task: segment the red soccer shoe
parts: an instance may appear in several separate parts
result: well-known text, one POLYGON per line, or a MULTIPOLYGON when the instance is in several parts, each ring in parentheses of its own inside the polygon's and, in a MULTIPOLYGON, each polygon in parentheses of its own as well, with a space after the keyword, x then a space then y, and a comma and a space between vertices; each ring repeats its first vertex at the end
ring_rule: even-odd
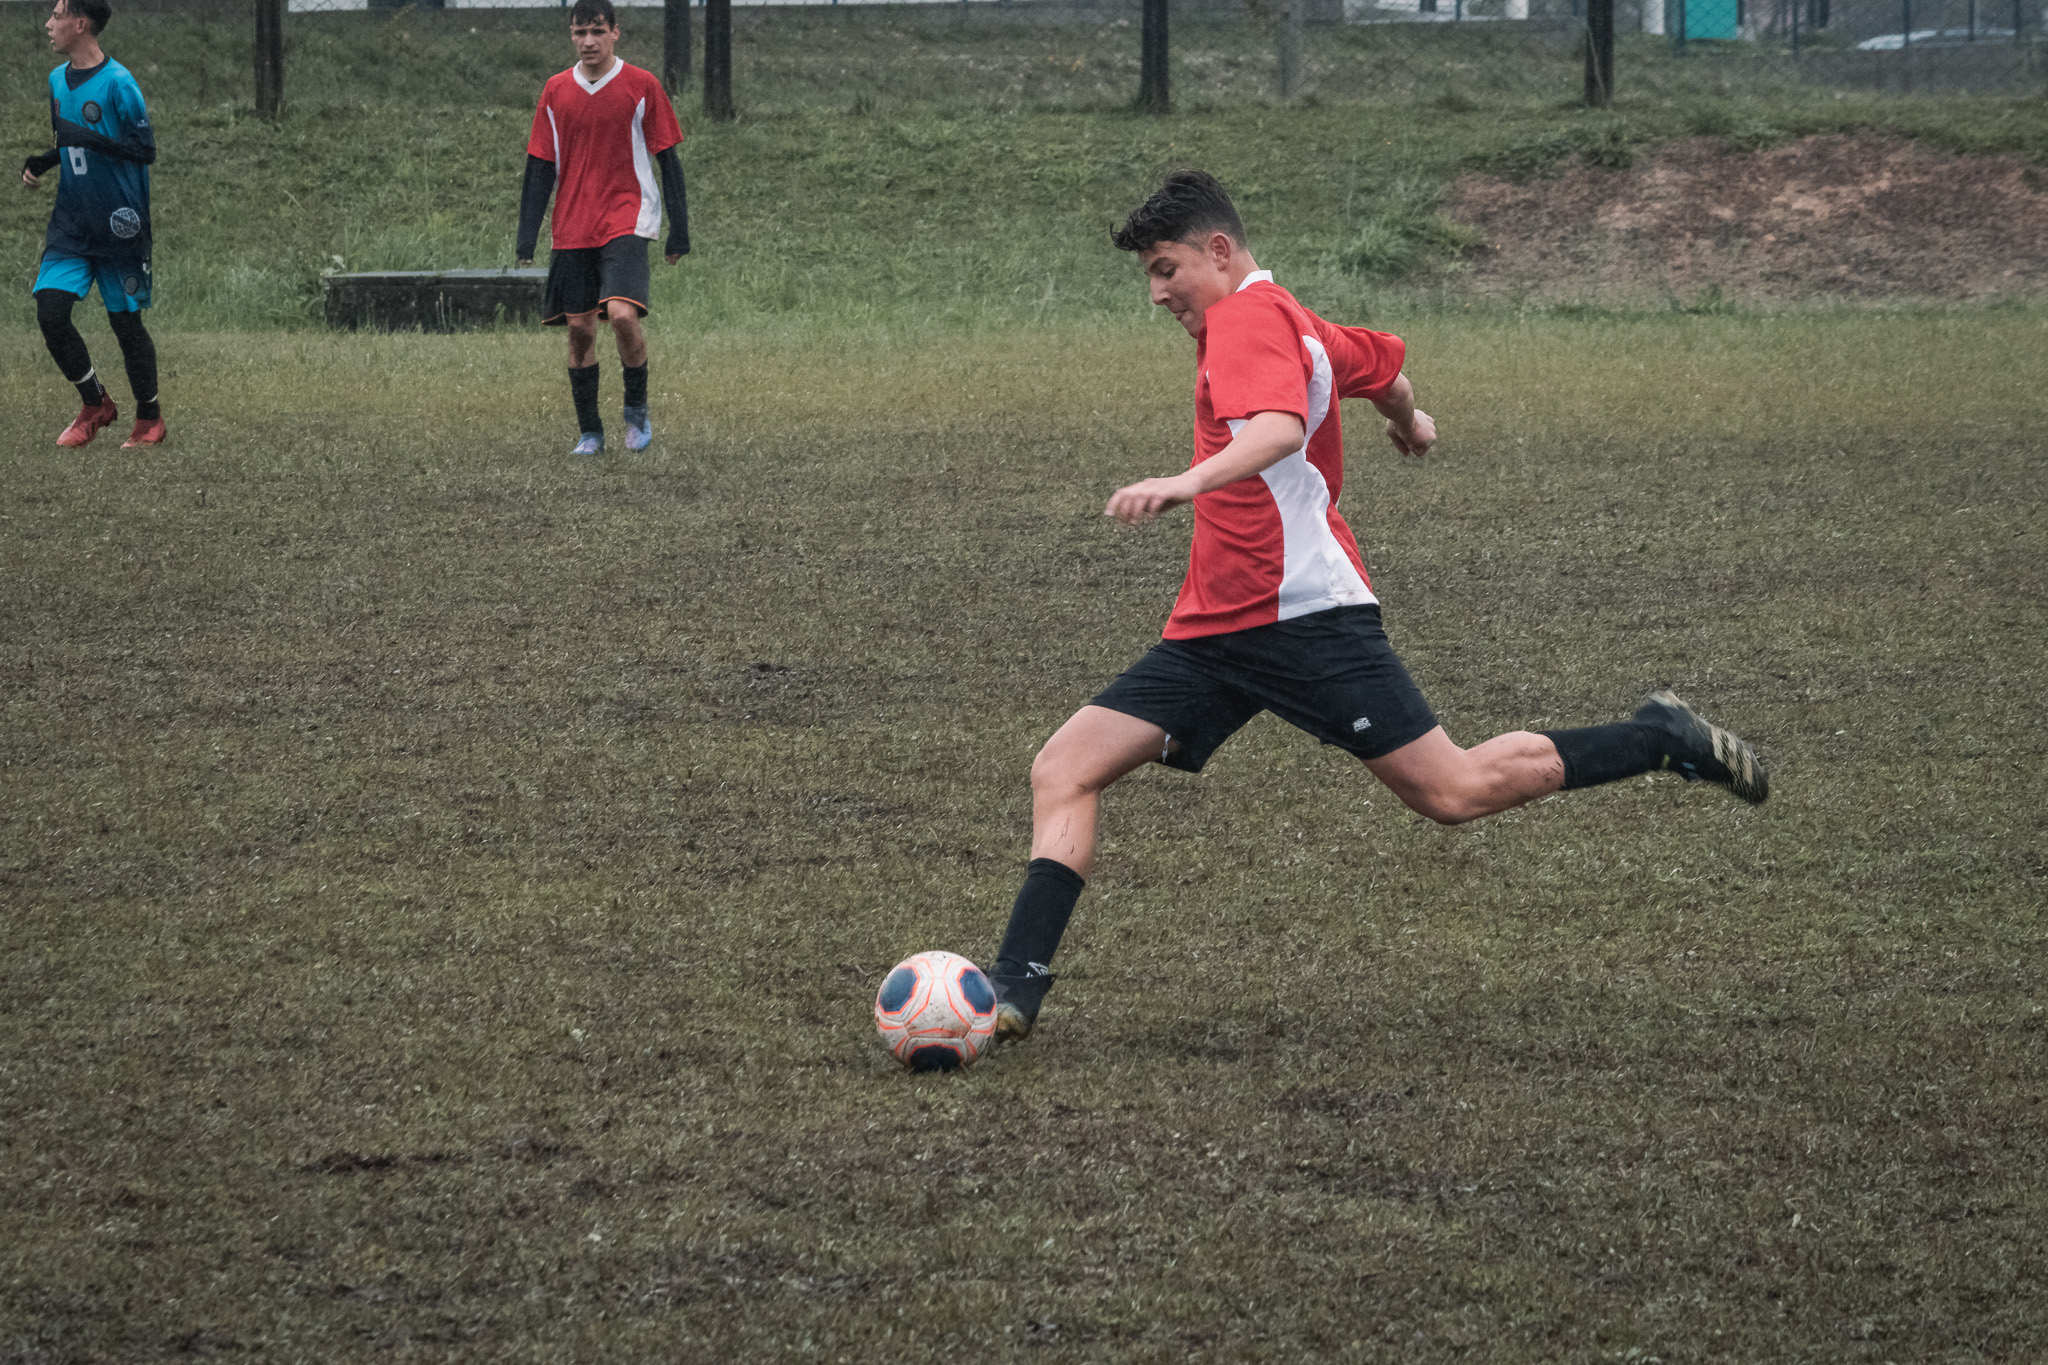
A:
POLYGON ((90 443, 100 430, 117 420, 118 411, 110 393, 104 391, 99 405, 84 407, 70 425, 57 438, 58 447, 81 447, 90 443))
POLYGON ((166 423, 162 417, 154 419, 137 419, 128 439, 123 442, 122 449, 159 446, 165 439, 167 434, 166 423))

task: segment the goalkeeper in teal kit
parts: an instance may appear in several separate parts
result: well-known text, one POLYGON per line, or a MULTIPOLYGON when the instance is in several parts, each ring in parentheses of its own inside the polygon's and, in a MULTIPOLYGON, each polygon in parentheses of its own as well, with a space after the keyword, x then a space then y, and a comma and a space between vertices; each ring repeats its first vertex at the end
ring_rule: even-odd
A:
POLYGON ((80 394, 82 410, 58 438, 59 446, 82 447, 118 418, 117 409, 70 314, 96 284, 119 346, 136 408, 136 421, 124 448, 154 446, 164 441, 165 427, 158 398, 156 353, 141 316, 151 301, 151 236, 148 171, 157 154, 142 94, 130 72, 102 52, 97 39, 111 14, 107 0, 58 0, 45 24, 52 48, 67 59, 49 76, 55 148, 25 159, 21 180, 32 190, 54 169, 62 175, 34 290, 39 325, 54 361, 80 394))

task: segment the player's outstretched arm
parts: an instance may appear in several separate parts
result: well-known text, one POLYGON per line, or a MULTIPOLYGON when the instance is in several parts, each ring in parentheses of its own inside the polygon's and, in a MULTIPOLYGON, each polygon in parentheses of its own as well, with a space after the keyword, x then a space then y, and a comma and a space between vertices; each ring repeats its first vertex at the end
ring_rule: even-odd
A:
POLYGON ((516 249, 516 262, 522 266, 531 264, 536 251, 540 226, 556 183, 556 168, 554 162, 545 158, 529 155, 524 176, 516 249))
POLYGON ((1429 415, 1416 407, 1413 386, 1404 373, 1398 376, 1384 397, 1373 400, 1375 407, 1386 419, 1386 434, 1397 450, 1406 455, 1422 456, 1437 440, 1435 424, 1429 415))
POLYGON ((1171 508, 1192 501, 1197 495, 1259 473, 1301 448, 1307 436, 1301 417, 1291 412, 1263 411, 1246 420, 1223 450, 1179 475, 1145 480, 1118 490, 1105 506, 1105 514, 1128 526, 1138 526, 1171 508))

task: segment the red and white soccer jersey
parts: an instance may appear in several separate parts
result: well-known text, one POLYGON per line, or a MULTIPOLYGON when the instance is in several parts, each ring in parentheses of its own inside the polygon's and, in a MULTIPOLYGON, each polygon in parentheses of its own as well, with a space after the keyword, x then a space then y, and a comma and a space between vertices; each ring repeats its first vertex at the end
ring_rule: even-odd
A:
POLYGON ((1264 270, 1251 274, 1235 294, 1209 308, 1198 340, 1194 465, 1222 451, 1247 419, 1262 411, 1290 411, 1301 418, 1307 435, 1303 446, 1262 472, 1197 496, 1189 568, 1163 636, 1184 639, 1247 629, 1344 605, 1375 603, 1355 537, 1337 510, 1344 478, 1339 398, 1383 398, 1403 370, 1404 342, 1390 334, 1331 324, 1304 308, 1264 270))
POLYGON ((616 59, 612 70, 595 82, 584 80, 580 65, 551 77, 543 89, 529 141, 528 154, 554 162, 558 178, 552 221, 552 244, 555 249, 596 248, 625 235, 656 239, 661 225, 662 204, 653 157, 684 139, 667 94, 652 73, 616 59))

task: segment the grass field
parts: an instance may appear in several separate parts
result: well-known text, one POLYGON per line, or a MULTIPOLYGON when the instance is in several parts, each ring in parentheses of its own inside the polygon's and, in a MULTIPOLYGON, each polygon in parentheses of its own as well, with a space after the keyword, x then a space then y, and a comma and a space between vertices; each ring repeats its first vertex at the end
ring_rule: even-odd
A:
MULTIPOLYGON (((1646 779, 1448 832, 1410 817, 1335 754, 1262 720, 1196 778, 1154 771, 1122 786, 1041 1035, 960 1078, 907 1078, 880 1054, 866 1016, 881 971, 916 947, 990 953, 1025 855, 1025 768, 1042 737, 1153 637, 1179 572, 1185 525, 1124 535, 1097 515, 1111 486, 1184 459, 1187 345, 1174 328, 1123 322, 927 332, 779 324, 655 338, 661 441, 648 456, 570 467, 555 338, 165 334, 175 444, 152 458, 56 452, 34 422, 0 436, 0 896, 0 1357, 42 1362, 246 1353, 270 1358, 1111 1359, 2023 1360, 2041 1355, 2044 860, 2040 310, 1634 319, 1416 316, 1413 371, 1447 436, 1427 463, 1398 463, 1354 416, 1350 505, 1399 645, 1456 737, 1602 719, 1664 682, 1761 741, 1778 781, 1766 808, 1646 779)), ((0 340, 0 403, 61 419, 30 337, 0 340)))
MULTIPOLYGON (((172 443, 149 457, 50 445, 75 402, 42 353, 26 298, 48 197, 0 197, 0 996, 0 1361, 266 1359, 2015 1361, 2047 1356, 2046 1014, 2048 524, 2048 310, 2032 305, 1643 313, 1469 307, 1448 275, 1358 268, 1366 250, 1427 257, 1433 187, 1473 165, 1527 173, 1688 133, 1743 141, 1863 125, 2048 161, 2048 106, 2037 100, 1879 101, 1803 91, 1717 104, 1679 86, 1591 115, 1543 98, 1348 98, 1284 110, 1219 77, 1170 122, 1129 117, 1117 72, 1014 91, 972 64, 1066 41, 885 14, 951 64, 892 66, 876 100, 810 67, 880 61, 893 29, 745 28, 739 125, 692 129, 696 254, 656 279, 653 450, 575 464, 558 335, 334 336, 313 329, 320 269, 483 264, 510 254, 520 150, 537 80, 567 60, 528 15, 412 15, 298 27, 292 110, 275 126, 248 118, 240 31, 168 14, 118 20, 158 124, 158 333, 172 443), (1265 718, 1195 777, 1152 770, 1121 785, 1040 1035, 956 1078, 907 1077, 885 1059, 867 1017, 882 972, 915 948, 991 955, 1026 856, 1029 759, 1054 726, 1155 639, 1185 558, 1186 516, 1128 535, 1098 515, 1115 485, 1186 461, 1189 348, 1105 236, 1164 166, 1206 163, 1239 190, 1263 262, 1331 317, 1400 329, 1444 443, 1426 462, 1398 462, 1353 412, 1347 506, 1403 654, 1455 738, 1605 720, 1667 684, 1760 743, 1775 775, 1768 806, 1643 779, 1448 831, 1411 817, 1347 761, 1265 718)), ((10 10, 0 31, 0 134, 26 150, 46 134, 36 27, 10 10)), ((116 354, 91 308, 80 319, 106 369, 116 354)))

